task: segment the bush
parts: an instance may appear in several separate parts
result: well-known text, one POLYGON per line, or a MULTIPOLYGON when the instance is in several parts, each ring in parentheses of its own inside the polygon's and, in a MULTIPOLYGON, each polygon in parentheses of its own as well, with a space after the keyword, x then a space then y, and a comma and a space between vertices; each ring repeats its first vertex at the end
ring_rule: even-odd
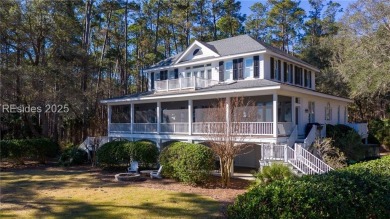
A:
POLYGON ((377 160, 356 164, 346 168, 320 175, 305 176, 298 179, 291 179, 280 181, 276 181, 266 186, 257 186, 242 195, 238 196, 233 205, 229 206, 228 211, 229 218, 363 218, 387 218, 390 214, 390 176, 390 156, 377 160))
POLYGON ((149 141, 142 140, 137 142, 123 141, 115 141, 107 143, 100 147, 97 152, 98 161, 100 165, 105 166, 119 166, 125 164, 129 164, 130 160, 132 160, 140 162, 140 165, 147 167, 153 164, 157 163, 159 153, 158 149, 155 144, 149 141))
POLYGON ((64 150, 59 159, 59 163, 64 166, 78 165, 86 163, 88 160, 88 155, 86 151, 78 148, 77 146, 70 145, 64 150))
POLYGON ((160 158, 160 164, 163 165, 163 175, 166 176, 171 177, 177 180, 190 184, 200 184, 204 183, 209 179, 210 171, 213 170, 214 160, 213 153, 211 149, 203 145, 180 142, 175 142, 170 145, 164 149, 161 153, 160 158))
POLYGON ((115 166, 126 164, 128 164, 130 160, 129 152, 128 148, 131 147, 132 142, 126 141, 113 141, 105 144, 100 147, 96 152, 97 158, 99 165, 104 166, 110 167, 115 166))
POLYGON ((45 163, 48 157, 54 157, 58 154, 59 148, 58 144, 48 139, 44 138, 38 138, 36 139, 22 139, 4 140, 0 141, 0 145, 1 155, 2 158, 9 158, 15 162, 23 165, 25 158, 30 158, 35 159, 42 163, 45 163))
MULTIPOLYGON (((390 150, 390 119, 387 119, 383 120, 373 120, 369 122, 369 131, 373 138, 374 136, 376 141, 378 141, 379 144, 383 145, 386 149, 390 150)), ((373 142, 373 143, 377 143, 378 142, 373 142)))
POLYGON ((333 126, 328 124, 326 127, 326 137, 332 138, 334 147, 341 149, 339 150, 344 153, 350 163, 353 162, 363 160, 365 157, 365 150, 362 146, 361 136, 353 129, 345 125, 337 125, 333 126))
POLYGON ((126 144, 129 155, 132 159, 137 161, 141 163, 141 166, 148 167, 152 165, 157 163, 159 152, 159 151, 157 147, 154 143, 154 142, 142 140, 141 141, 137 141, 132 143, 133 144, 126 144))
POLYGON ((256 179, 253 186, 263 185, 267 185, 273 182, 278 180, 282 180, 291 178, 295 177, 291 169, 287 166, 280 163, 272 163, 271 166, 264 166, 261 171, 258 172, 254 174, 254 175, 256 179))

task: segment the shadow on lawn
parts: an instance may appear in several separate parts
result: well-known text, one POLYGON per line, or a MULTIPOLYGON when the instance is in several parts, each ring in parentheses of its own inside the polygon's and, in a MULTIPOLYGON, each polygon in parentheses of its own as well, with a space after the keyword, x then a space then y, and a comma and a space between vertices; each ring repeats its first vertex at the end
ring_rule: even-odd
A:
MULTIPOLYGON (((1 208, 0 218, 12 218, 19 217, 13 213, 19 211, 30 211, 35 218, 49 217, 58 218, 72 218, 76 217, 81 218, 142 218, 142 215, 131 215, 131 209, 138 209, 147 212, 148 217, 152 217, 205 218, 215 217, 219 216, 216 210, 216 202, 194 194, 180 193, 168 196, 164 201, 164 206, 152 202, 142 201, 136 204, 132 203, 127 206, 113 203, 90 203, 78 200, 57 197, 48 195, 44 198, 39 196, 43 194, 43 191, 48 191, 60 189, 85 188, 86 189, 99 189, 121 187, 127 187, 129 184, 100 180, 97 176, 100 172, 87 170, 61 169, 49 168, 47 169, 28 169, 6 172, 0 172, 1 176, 0 187, 1 185, 1 201, 4 205, 1 208), (187 202, 191 208, 197 210, 191 210, 175 205, 182 202, 187 202), (127 212, 125 216, 123 212, 127 212)), ((131 194, 129 198, 131 201, 131 194)))
POLYGON ((166 218, 169 217, 174 217, 183 218, 181 217, 190 218, 214 218, 221 217, 218 212, 215 211, 215 202, 211 200, 203 199, 199 199, 198 195, 186 193, 180 193, 164 201, 171 203, 172 207, 165 207, 157 205, 147 202, 134 207, 135 208, 147 211, 151 215, 149 216, 166 218), (179 207, 175 207, 175 204, 182 202, 190 202, 193 207, 198 210, 192 211, 188 209, 184 209, 179 207))

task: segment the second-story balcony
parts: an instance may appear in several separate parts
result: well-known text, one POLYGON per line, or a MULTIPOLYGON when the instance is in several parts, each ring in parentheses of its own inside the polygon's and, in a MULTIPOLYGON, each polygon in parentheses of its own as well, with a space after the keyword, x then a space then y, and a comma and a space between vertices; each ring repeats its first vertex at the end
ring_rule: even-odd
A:
POLYGON ((206 79, 193 76, 191 77, 187 77, 175 79, 172 79, 157 81, 154 82, 155 91, 160 92, 165 91, 182 90, 191 89, 204 88, 218 84, 218 81, 214 80, 206 79))

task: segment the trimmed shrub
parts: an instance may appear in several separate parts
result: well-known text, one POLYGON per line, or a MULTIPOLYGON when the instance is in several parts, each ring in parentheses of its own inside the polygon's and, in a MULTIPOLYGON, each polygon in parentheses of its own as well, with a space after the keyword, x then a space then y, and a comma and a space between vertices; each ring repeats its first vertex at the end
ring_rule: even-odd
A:
POLYGON ((54 157, 58 154, 59 150, 59 146, 54 142, 48 139, 44 138, 39 138, 35 139, 22 139, 4 140, 0 141, 0 145, 1 155, 2 158, 9 158, 15 162, 23 165, 25 159, 28 158, 35 159, 42 163, 45 163, 48 157, 54 157))
POLYGON ((377 160, 356 164, 346 168, 320 175, 305 176, 298 179, 291 179, 280 181, 276 181, 268 185, 255 187, 244 194, 237 197, 234 203, 228 207, 228 217, 231 218, 358 218, 380 218, 387 219, 390 214, 390 182, 390 156, 377 160))
POLYGON ((76 146, 70 145, 64 150, 59 159, 59 163, 64 166, 78 165, 86 163, 88 160, 88 156, 87 152, 81 149, 80 149, 76 146))
POLYGON ((157 147, 154 143, 150 141, 146 141, 142 140, 143 141, 138 141, 134 142, 131 144, 126 144, 129 155, 132 159, 137 161, 141 163, 141 166, 148 167, 152 165, 157 163, 159 152, 158 148, 157 147))
POLYGON ((164 166, 163 169, 163 175, 166 176, 171 177, 175 179, 192 185, 205 183, 209 178, 210 172, 213 168, 214 162, 214 157, 213 153, 211 149, 203 145, 180 142, 175 142, 170 145, 164 149, 161 153, 160 158, 160 164, 164 166))
POLYGON ((96 153, 99 165, 104 166, 116 166, 126 164, 128 164, 130 160, 129 151, 128 149, 132 143, 133 142, 125 141, 113 141, 107 143, 103 145, 98 149, 96 153))
POLYGON ((103 166, 120 166, 125 164, 129 164, 130 160, 134 160, 140 162, 140 166, 148 167, 153 164, 157 163, 159 153, 158 149, 154 143, 147 141, 142 140, 142 141, 133 142, 127 141, 115 141, 107 143, 100 147, 97 151, 97 155, 99 164, 103 166))

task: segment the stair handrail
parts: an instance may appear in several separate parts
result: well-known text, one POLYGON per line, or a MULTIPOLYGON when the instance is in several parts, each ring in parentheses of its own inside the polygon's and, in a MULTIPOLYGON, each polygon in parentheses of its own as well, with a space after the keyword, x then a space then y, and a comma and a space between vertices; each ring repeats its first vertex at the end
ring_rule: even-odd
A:
POLYGON ((330 171, 334 169, 327 164, 325 162, 318 158, 307 150, 298 144, 295 144, 295 147, 296 159, 301 161, 302 162, 306 163, 309 168, 314 170, 314 168, 317 173, 325 173, 330 171), (299 155, 301 156, 297 156, 297 154, 299 155), (310 165, 310 166, 308 165, 309 163, 310 165))
POLYGON ((288 139, 287 140, 287 144, 289 147, 293 147, 294 145, 294 144, 298 138, 298 130, 297 125, 294 125, 293 131, 291 133, 288 139))
POLYGON ((313 125, 310 131, 307 136, 304 140, 304 144, 305 148, 307 148, 314 142, 316 137, 317 127, 316 125, 313 125))

